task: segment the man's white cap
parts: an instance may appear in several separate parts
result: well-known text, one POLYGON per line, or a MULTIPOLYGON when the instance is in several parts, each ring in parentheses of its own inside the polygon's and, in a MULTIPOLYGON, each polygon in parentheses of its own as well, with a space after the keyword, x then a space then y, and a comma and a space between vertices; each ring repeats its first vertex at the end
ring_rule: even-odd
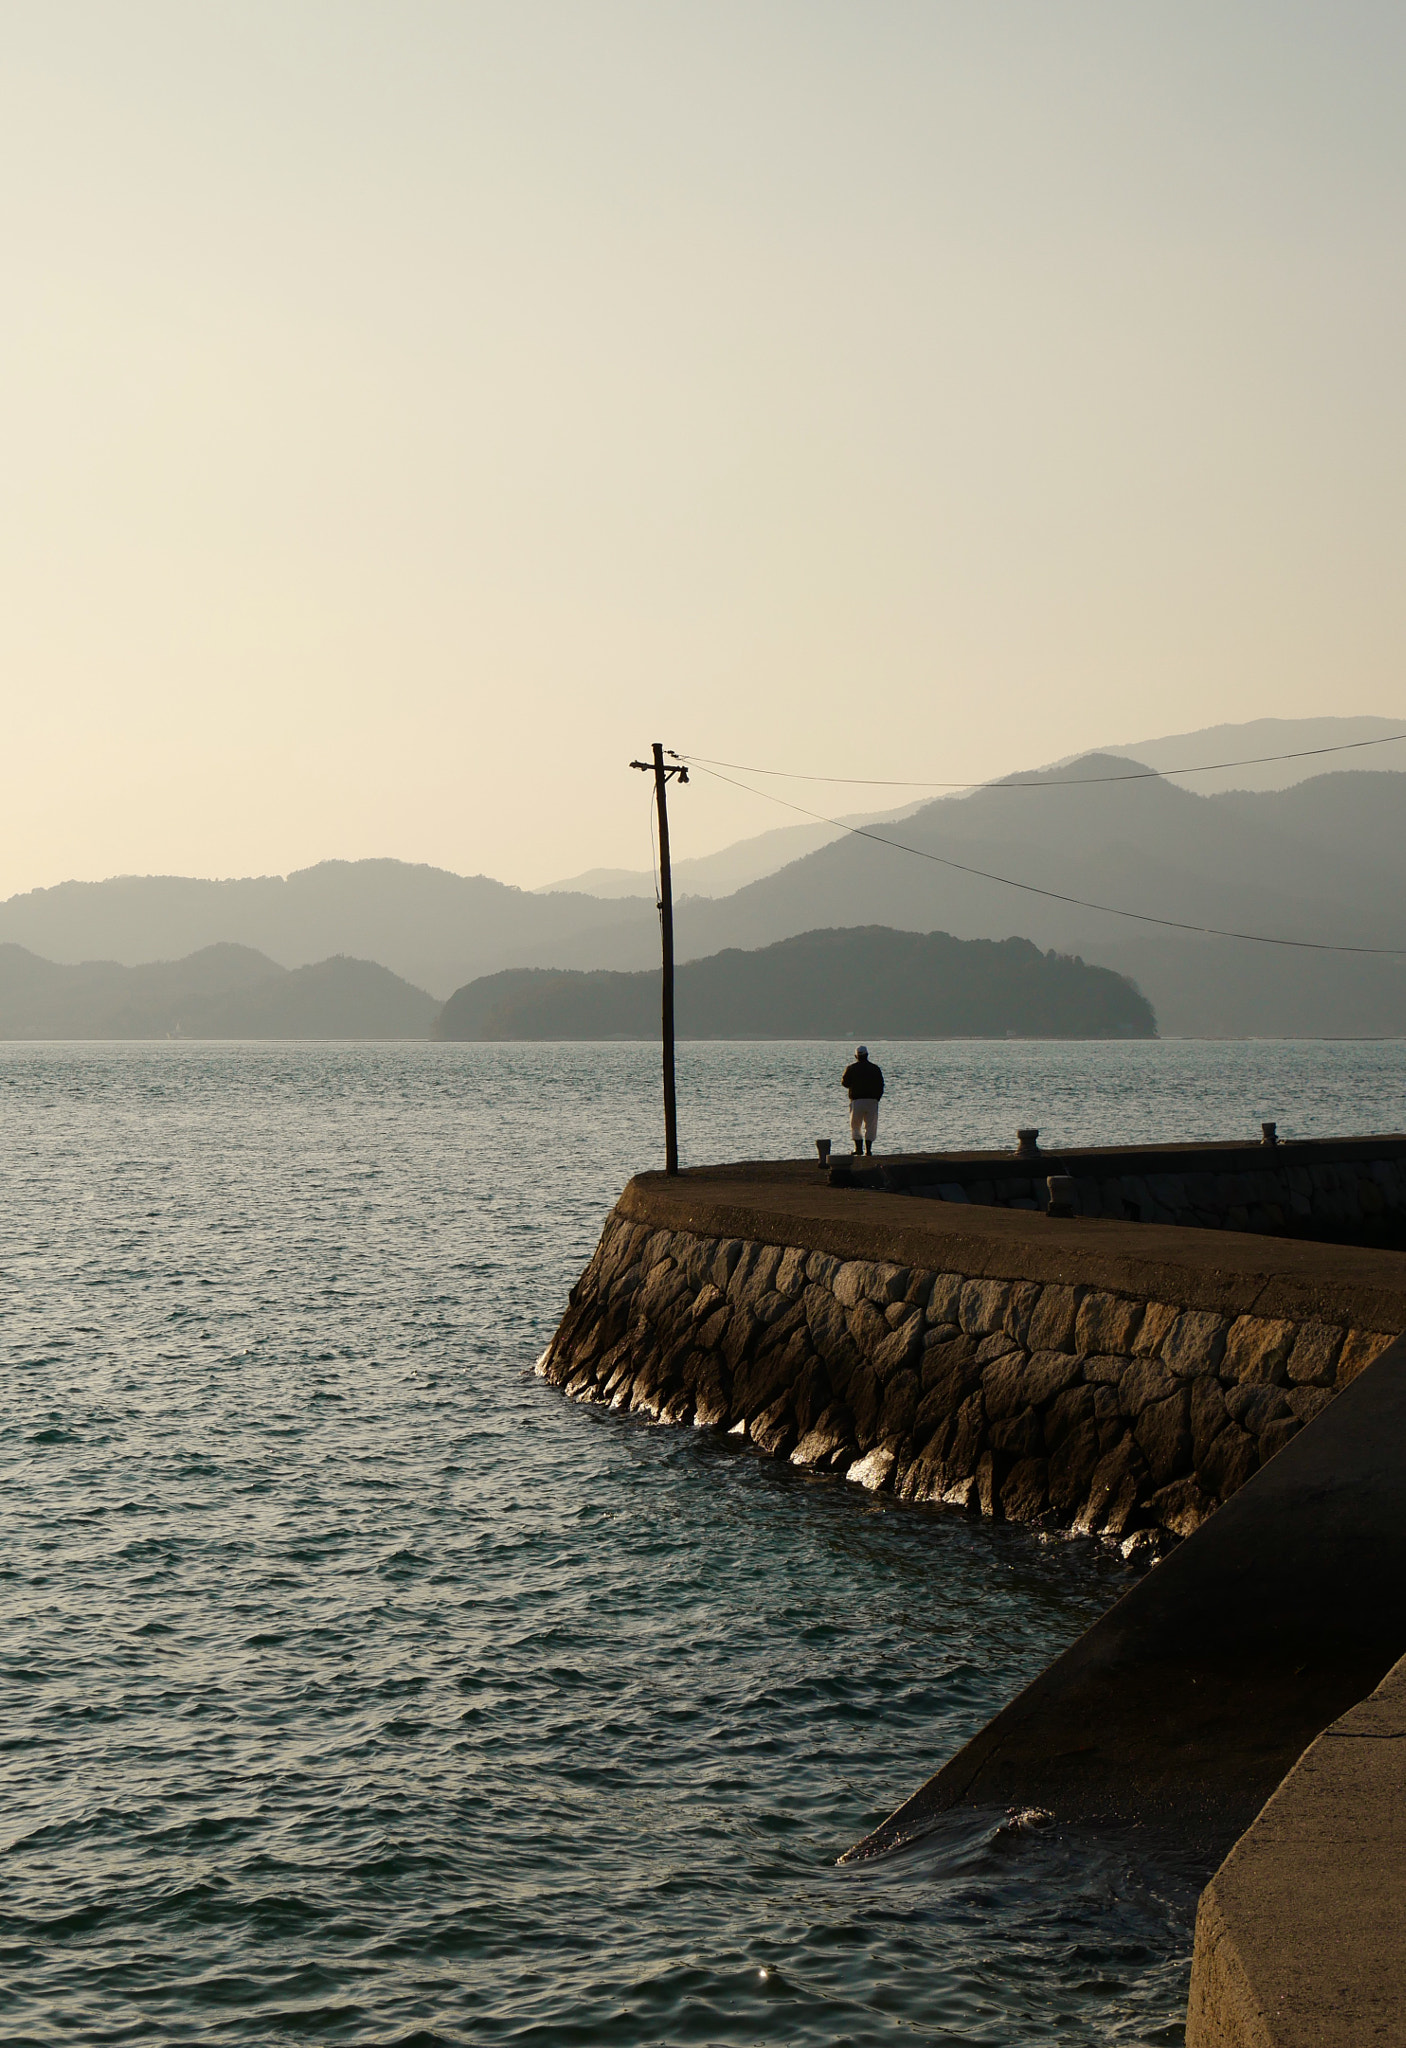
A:
POLYGON ((856 1047, 856 1057, 863 1058, 868 1058, 868 1049, 866 1045, 861 1044, 856 1047))

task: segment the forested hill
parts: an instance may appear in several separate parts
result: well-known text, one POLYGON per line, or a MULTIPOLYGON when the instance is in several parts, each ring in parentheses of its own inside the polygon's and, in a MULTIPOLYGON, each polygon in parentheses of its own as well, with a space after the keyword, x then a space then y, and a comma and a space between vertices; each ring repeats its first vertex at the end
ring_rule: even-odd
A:
MULTIPOLYGON (((676 1029, 684 1038, 1156 1037, 1153 1008, 1130 979, 1076 957, 1043 951, 1024 939, 962 941, 943 933, 920 934, 875 926, 811 931, 752 952, 730 949, 677 968, 676 1029)), ((514 968, 473 981, 450 997, 431 1034, 443 1040, 646 1038, 659 1030, 659 974, 514 968)))
POLYGON ((337 954, 377 963, 442 1000, 471 976, 513 964, 644 964, 656 925, 653 902, 615 902, 568 894, 533 894, 481 876, 463 876, 403 861, 370 859, 352 862, 332 860, 290 874, 219 881, 186 877, 128 876, 97 882, 71 881, 0 901, 0 938, 54 963, 115 962, 130 966, 178 960, 221 943, 256 951, 285 968, 313 965, 337 954), (634 953, 621 953, 633 926, 639 929, 634 953), (590 949, 596 931, 604 951, 590 949))
MULTIPOLYGON (((848 833, 798 858, 789 831, 705 857, 717 887, 749 861, 756 878, 726 897, 687 896, 680 862, 675 926, 679 960, 704 960, 728 948, 760 949, 819 928, 872 925, 998 941, 1012 934, 1132 977, 1154 1005, 1163 1030, 1179 1036, 1401 1036, 1406 1030, 1406 775, 1391 769, 1332 770, 1277 790, 1223 789, 1210 796, 1157 777, 1128 778, 1131 756, 1086 754, 1060 770, 934 800, 869 837, 848 833), (1215 929, 1290 943, 1247 943, 1215 929)), ((331 861, 287 876, 222 881, 137 876, 59 885, 0 902, 0 938, 56 963, 173 961, 219 941, 252 949, 289 969, 341 954, 376 962, 437 997, 503 969, 645 970, 658 959, 658 927, 652 895, 615 900, 562 892, 540 894, 393 860, 331 861)), ((1326 743, 1355 723, 1287 722, 1262 732, 1198 736, 1151 750, 1170 766, 1326 743)), ((678 797, 708 829, 703 785, 678 797)))
POLYGON ((215 944, 183 959, 131 967, 107 960, 65 965, 48 961, 17 945, 0 944, 0 1039, 141 1039, 174 1037, 216 1039, 424 1039, 439 1007, 434 998, 373 962, 337 957, 290 971, 248 947, 215 944))

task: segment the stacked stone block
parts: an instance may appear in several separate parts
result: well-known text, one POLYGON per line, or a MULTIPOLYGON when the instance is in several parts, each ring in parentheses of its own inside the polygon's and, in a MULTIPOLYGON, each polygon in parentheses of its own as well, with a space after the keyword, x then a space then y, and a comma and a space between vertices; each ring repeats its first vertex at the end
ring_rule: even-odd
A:
POLYGON ((1100 1537, 1131 1554, 1188 1534, 1391 1342, 1393 1335, 1329 1323, 1230 1316, 1076 1285, 987 1279, 835 1257, 794 1247, 652 1229, 614 1213, 538 1372, 572 1396, 667 1423, 694 1424, 748 1437, 763 1453, 912 1500, 1100 1537))

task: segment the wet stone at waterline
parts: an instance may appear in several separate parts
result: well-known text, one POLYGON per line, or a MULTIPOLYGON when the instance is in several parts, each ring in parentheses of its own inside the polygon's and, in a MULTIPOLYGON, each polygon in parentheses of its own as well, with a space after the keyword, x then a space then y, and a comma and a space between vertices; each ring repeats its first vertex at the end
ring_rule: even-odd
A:
POLYGON ((725 1428, 770 1456, 911 1502, 954 1507, 993 1518, 1094 1537, 1148 1560, 1191 1532, 1389 1344, 1394 1331, 1208 1311, 1079 1284, 990 1279, 655 1227, 615 1211, 537 1370, 572 1396, 659 1421, 725 1428))

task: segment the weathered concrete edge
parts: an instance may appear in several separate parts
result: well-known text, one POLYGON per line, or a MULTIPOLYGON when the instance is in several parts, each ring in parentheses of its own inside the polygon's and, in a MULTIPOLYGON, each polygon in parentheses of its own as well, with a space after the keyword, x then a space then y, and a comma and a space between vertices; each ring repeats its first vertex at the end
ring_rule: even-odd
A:
POLYGON ((1369 1697, 1336 1721, 1312 1743, 1232 1850, 1203 1894, 1197 1918, 1186 2036, 1187 2048, 1361 2048, 1362 2043, 1406 2040, 1406 1917, 1401 1910, 1401 1871, 1406 1842, 1406 1661, 1404 1656, 1369 1697))
POLYGON ((965 1272, 975 1278, 1080 1284, 1234 1316, 1337 1321, 1394 1335, 1406 1330, 1406 1258, 1403 1254, 1188 1228, 1171 1233, 1166 1227, 1090 1219, 1038 1219, 1038 1238, 1028 1213, 930 1203, 917 1218, 913 1198, 758 1180, 701 1171, 696 1175, 638 1174, 627 1184, 616 1206, 620 1215, 649 1227, 802 1248, 832 1256, 965 1272), (1383 1285, 1381 1276, 1398 1263, 1401 1271, 1383 1285))

